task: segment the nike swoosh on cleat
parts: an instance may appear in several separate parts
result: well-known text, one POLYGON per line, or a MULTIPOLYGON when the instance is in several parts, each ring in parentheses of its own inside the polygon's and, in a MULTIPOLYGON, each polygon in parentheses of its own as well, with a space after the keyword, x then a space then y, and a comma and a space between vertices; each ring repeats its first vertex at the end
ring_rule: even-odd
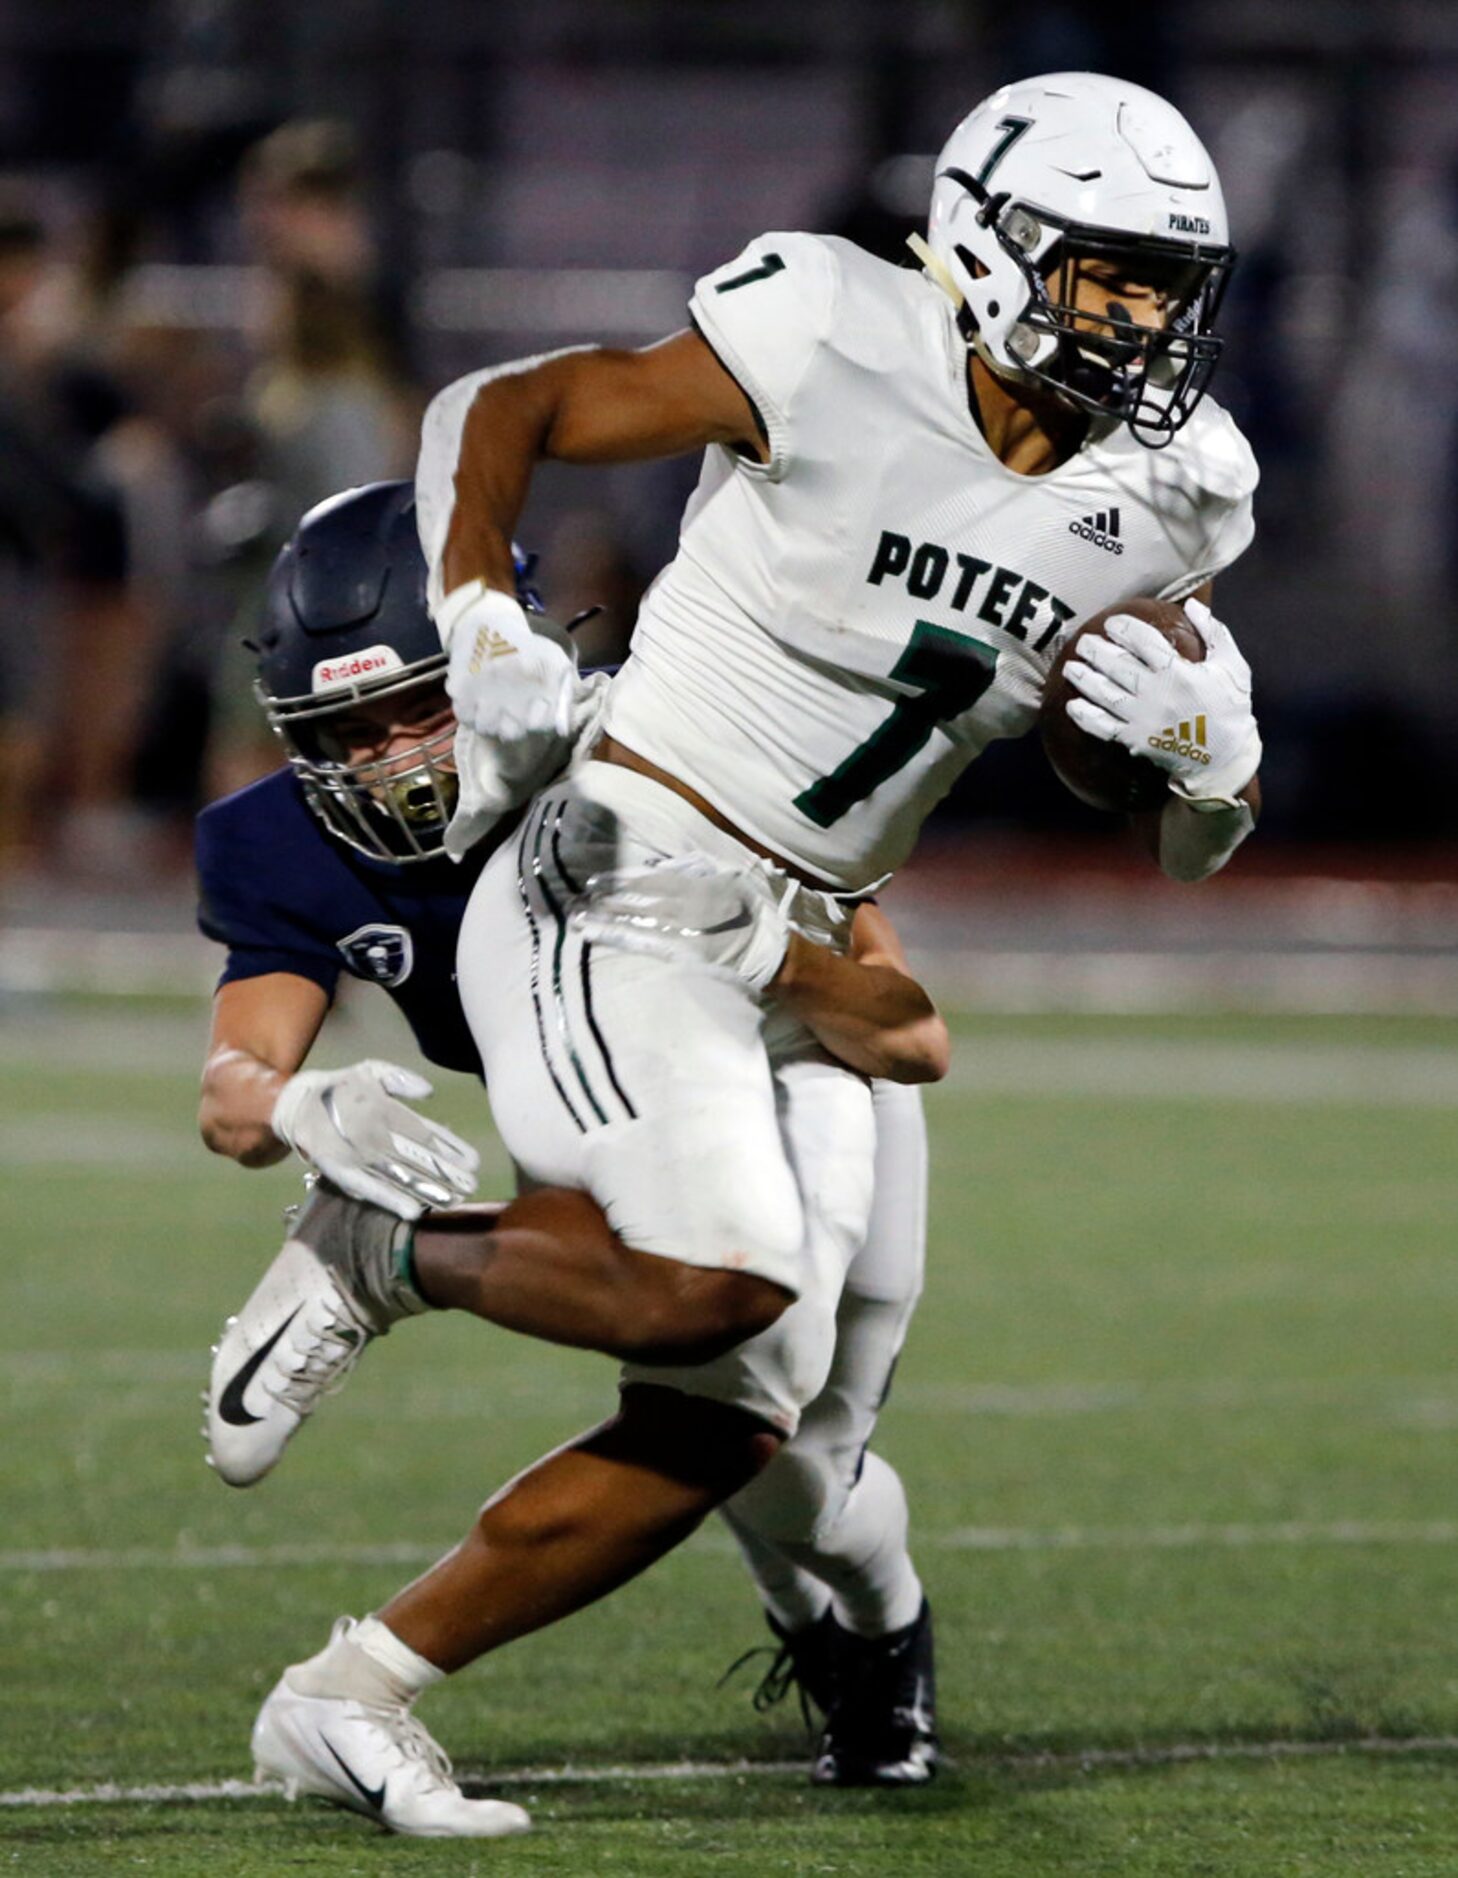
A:
POLYGON ((751 922, 751 916, 742 910, 739 914, 701 930, 704 936, 719 934, 739 929, 748 926, 751 922))
POLYGON ((366 1787, 345 1761, 326 1736, 321 1735, 320 1739, 332 1755, 340 1768, 367 1803, 377 1812, 382 1811, 386 1790, 386 1783, 382 1781, 378 1788, 373 1789, 366 1787))
POLYGON ((231 1425, 242 1427, 258 1422, 263 1418, 246 1410, 243 1399, 247 1387, 255 1374, 299 1312, 300 1305, 277 1329, 269 1339, 236 1371, 220 1397, 218 1411, 221 1419, 231 1425))

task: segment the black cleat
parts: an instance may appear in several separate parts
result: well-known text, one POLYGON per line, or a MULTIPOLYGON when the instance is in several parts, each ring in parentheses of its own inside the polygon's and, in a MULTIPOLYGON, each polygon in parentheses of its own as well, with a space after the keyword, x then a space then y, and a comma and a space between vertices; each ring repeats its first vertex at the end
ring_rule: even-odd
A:
POLYGON ((925 1599, 916 1620, 905 1628, 880 1639, 863 1639, 835 1625, 832 1699, 810 1777, 814 1784, 841 1786, 916 1786, 926 1784, 935 1774, 941 1751, 935 1729, 935 1681, 932 1617, 925 1599))
POLYGON ((783 1701, 793 1687, 797 1690, 806 1727, 814 1729, 811 1703, 827 1716, 834 1705, 835 1667, 841 1631, 828 1608, 818 1620, 797 1632, 786 1631, 766 1612, 766 1620, 778 1643, 777 1650, 763 1645, 744 1653, 725 1673, 720 1686, 749 1661, 769 1654, 772 1659, 755 1691, 752 1702, 756 1712, 763 1713, 783 1701))

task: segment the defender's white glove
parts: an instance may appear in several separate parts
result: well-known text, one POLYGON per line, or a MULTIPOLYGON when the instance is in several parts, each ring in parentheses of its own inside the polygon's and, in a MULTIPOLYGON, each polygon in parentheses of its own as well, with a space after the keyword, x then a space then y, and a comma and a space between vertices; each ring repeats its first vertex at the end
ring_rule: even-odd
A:
POLYGON ((798 885, 761 867, 730 868, 701 857, 688 857, 592 875, 570 915, 571 925, 586 938, 620 949, 672 960, 684 959, 724 973, 761 992, 774 977, 786 956, 792 929, 787 907, 798 885))
POLYGON ((571 655, 549 632, 535 625, 515 598, 478 580, 452 591, 435 611, 436 624, 449 655, 446 687, 459 723, 480 736, 506 743, 537 733, 552 732, 563 738, 570 733, 578 673, 571 655))
POLYGON ((480 1155, 450 1130, 427 1121, 398 1098, 420 1100, 432 1094, 432 1085, 416 1073, 379 1060, 368 1060, 340 1070, 302 1070, 285 1082, 271 1116, 272 1131, 341 1191, 413 1221, 428 1207, 450 1207, 474 1193, 480 1155))
POLYGON ((1186 614, 1204 641, 1207 655, 1202 662, 1187 661, 1152 625, 1131 616, 1117 615, 1106 623, 1106 638, 1088 634, 1064 670, 1080 696, 1067 704, 1068 715, 1084 732, 1149 759, 1169 774, 1171 790, 1198 809, 1238 808, 1238 792, 1253 778, 1261 761, 1261 741, 1251 706, 1251 670, 1226 627, 1200 602, 1191 598, 1184 603, 1186 614))

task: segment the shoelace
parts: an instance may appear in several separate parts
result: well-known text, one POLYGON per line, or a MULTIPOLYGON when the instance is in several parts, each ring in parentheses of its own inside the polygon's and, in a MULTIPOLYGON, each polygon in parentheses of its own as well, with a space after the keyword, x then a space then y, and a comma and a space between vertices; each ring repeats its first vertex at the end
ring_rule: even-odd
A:
POLYGON ((408 1709, 400 1708, 389 1712, 388 1734, 407 1769, 418 1768, 430 1785, 454 1787, 453 1764, 445 1751, 418 1719, 408 1709))
POLYGON ((753 1694, 752 1705, 756 1713, 765 1713, 783 1701, 793 1687, 797 1690, 803 1720, 807 1729, 813 1732, 816 1726, 807 1689, 798 1674, 793 1651, 788 1643, 782 1643, 777 1651, 773 1645, 758 1645, 745 1652, 728 1667, 715 1686, 722 1689, 741 1668, 756 1658, 768 1656, 771 1660, 753 1694))
POLYGON ((310 1342, 305 1350, 297 1351, 293 1362, 277 1384, 268 1391, 276 1401, 302 1415, 309 1414, 323 1397, 337 1392, 348 1378, 371 1338, 343 1308, 326 1306, 322 1314, 307 1319, 303 1328, 310 1342))
POLYGON ((453 1776, 453 1764, 445 1751, 413 1713, 403 1705, 355 1701, 352 1705, 356 1714, 371 1722, 383 1738, 391 1766, 411 1777, 417 1794, 428 1790, 446 1788, 458 1792, 453 1776))

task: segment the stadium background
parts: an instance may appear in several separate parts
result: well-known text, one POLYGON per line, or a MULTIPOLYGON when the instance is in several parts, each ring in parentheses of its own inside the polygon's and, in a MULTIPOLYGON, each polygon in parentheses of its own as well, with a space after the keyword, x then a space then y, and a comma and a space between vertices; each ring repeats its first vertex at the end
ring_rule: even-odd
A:
MULTIPOLYGON (((515 1865, 663 1871, 697 1850, 726 1870, 986 1870, 1439 1872, 1456 1851, 1435 1800, 1454 1748, 1452 1165, 1458 858, 1453 517, 1458 477, 1458 11, 1441 0, 1186 0, 1181 6, 649 0, 349 0, 0 0, 0 1173, 10 1225, 0 1359, 9 1517, 0 1549, 0 1664, 23 1720, 0 1778, 0 1825, 42 1872, 107 1869, 121 1847, 157 1870, 260 1870, 288 1842, 302 1869, 347 1869, 354 1829, 227 1798, 259 1677, 341 1607, 362 1607, 455 1527, 473 1495, 600 1403, 602 1375, 578 1360, 491 1340, 489 1439, 465 1417, 482 1391, 479 1343, 453 1329, 334 1404, 294 1477, 240 1507, 200 1477, 187 1408, 206 1342, 269 1245, 289 1180, 209 1162, 191 1131, 213 956, 192 932, 187 829, 197 803, 272 764, 239 646, 267 560, 303 508, 341 485, 408 471, 423 398, 470 365, 584 339, 640 343, 678 326, 691 279, 767 227, 837 230, 891 255, 923 211, 933 150, 972 101, 1006 77, 1072 65, 1114 70, 1172 95, 1213 148, 1240 248, 1218 384, 1263 462, 1256 546, 1219 584, 1219 607, 1253 660, 1266 742, 1264 827, 1224 878, 1193 892, 1160 881, 1107 824, 1063 795, 1032 746, 996 749, 953 795, 888 903, 959 1027, 959 1069, 930 1102, 937 1154, 932 1293, 885 1436, 912 1484, 943 1615, 954 1774, 930 1810, 809 1802, 788 1774, 726 1800, 723 1763, 777 1764, 800 1746, 708 1693, 725 1638, 754 1637, 747 1593, 712 1541, 492 1675, 512 1711, 483 1735, 469 1693, 434 1711, 470 1769, 544 1767, 550 1835, 515 1865), (571 1789, 562 1762, 675 1766, 681 1757, 720 1773, 571 1789), (198 1781, 185 1823, 135 1794, 198 1781), (77 1787, 90 1808, 12 1801, 77 1787), (389 1457, 403 1429, 414 1445, 408 1487, 389 1457)), ((609 472, 544 471, 524 529, 555 611, 604 603, 600 648, 622 643, 638 591, 670 552, 691 463, 609 472)), ((338 1059, 408 1048, 360 998, 325 1043, 338 1059)), ((448 1119, 482 1134, 479 1096, 451 1087, 448 1119)))

